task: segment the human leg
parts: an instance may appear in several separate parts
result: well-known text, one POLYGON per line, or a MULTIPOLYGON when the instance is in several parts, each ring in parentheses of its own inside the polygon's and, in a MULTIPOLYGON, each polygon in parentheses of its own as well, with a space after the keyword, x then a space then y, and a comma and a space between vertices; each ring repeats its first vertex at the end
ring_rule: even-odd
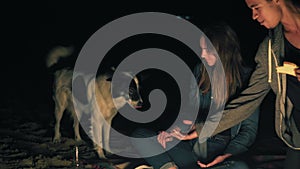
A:
POLYGON ((172 158, 176 165, 180 168, 189 168, 187 169, 199 168, 199 166, 197 164, 197 157, 193 151, 193 146, 195 142, 195 140, 191 141, 182 141, 177 144, 175 143, 178 143, 174 141, 167 144, 167 149, 169 145, 173 147, 169 150, 167 151, 168 155, 172 158), (175 144, 177 145, 174 145, 175 144))
POLYGON ((191 169, 197 167, 197 159, 193 151, 193 145, 195 141, 179 141, 181 142, 174 141, 168 142, 165 150, 157 141, 156 133, 150 130, 144 129, 136 129, 132 134, 133 137, 140 138, 147 138, 151 137, 151 139, 148 139, 141 142, 133 139, 132 142, 141 156, 143 156, 147 162, 155 168, 168 168, 168 169, 172 167, 187 168, 191 169))
POLYGON ((227 160, 229 161, 225 161, 219 164, 218 164, 215 166, 210 167, 209 169, 250 169, 248 165, 245 162, 241 161, 227 160))
POLYGON ((156 136, 157 134, 153 131, 146 129, 142 128, 138 128, 140 129, 136 129, 132 134, 132 137, 139 138, 149 138, 147 139, 139 140, 133 139, 131 140, 133 145, 137 150, 142 157, 144 158, 147 163, 155 168, 155 169, 166 168, 176 167, 176 165, 168 154, 158 142, 156 138, 158 138, 156 136))
POLYGON ((230 137, 220 135, 216 135, 207 139, 207 158, 205 159, 201 159, 203 163, 208 163, 215 159, 215 158, 223 153, 230 139, 230 137))

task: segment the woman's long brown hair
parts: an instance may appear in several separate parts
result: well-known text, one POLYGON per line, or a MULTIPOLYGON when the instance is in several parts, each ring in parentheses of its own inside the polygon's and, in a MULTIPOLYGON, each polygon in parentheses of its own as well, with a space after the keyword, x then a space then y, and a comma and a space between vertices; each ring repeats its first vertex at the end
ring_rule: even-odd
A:
POLYGON ((218 54, 220 60, 217 59, 217 61, 212 72, 211 76, 211 83, 209 77, 204 64, 201 64, 200 68, 200 72, 202 73, 200 77, 199 86, 203 94, 206 94, 212 87, 212 96, 216 105, 216 106, 220 106, 225 103, 230 97, 236 93, 238 88, 242 86, 242 82, 241 77, 240 68, 242 65, 242 57, 241 57, 239 41, 237 35, 234 31, 230 26, 223 22, 211 24, 203 28, 202 30, 208 38, 218 54), (224 71, 226 79, 222 76, 224 75, 219 74, 220 70, 215 70, 220 68, 219 64, 222 64, 224 71), (224 84, 225 80, 226 80, 226 85, 221 85, 224 84), (226 89, 226 93, 224 92, 226 89))

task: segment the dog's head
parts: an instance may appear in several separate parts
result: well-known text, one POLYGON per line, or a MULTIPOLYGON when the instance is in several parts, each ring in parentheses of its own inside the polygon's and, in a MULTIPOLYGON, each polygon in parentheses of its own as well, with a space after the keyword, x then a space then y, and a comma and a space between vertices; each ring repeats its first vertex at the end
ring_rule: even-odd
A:
POLYGON ((141 108, 143 102, 140 94, 140 90, 139 79, 135 76, 131 82, 129 87, 129 91, 128 96, 129 96, 128 103, 135 108, 141 108))
MULTIPOLYGON (((116 85, 112 85, 112 90, 118 92, 113 92, 113 98, 117 108, 119 108, 123 107, 124 104, 127 103, 132 106, 132 107, 137 109, 142 107, 143 102, 142 98, 140 94, 140 88, 139 79, 137 76, 133 76, 131 73, 127 72, 120 72, 119 76, 118 77, 114 83, 116 85), (123 83, 126 81, 130 81, 129 87, 128 85, 129 84, 123 83)), ((112 78, 111 78, 106 79, 111 82, 112 78)))

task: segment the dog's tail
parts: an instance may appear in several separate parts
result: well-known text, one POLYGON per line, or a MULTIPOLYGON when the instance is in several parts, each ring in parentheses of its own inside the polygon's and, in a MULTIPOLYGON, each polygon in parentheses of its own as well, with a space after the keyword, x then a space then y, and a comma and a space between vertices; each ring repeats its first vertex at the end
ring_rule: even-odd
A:
POLYGON ((56 64, 61 58, 65 58, 69 56, 74 52, 74 48, 72 47, 59 46, 54 48, 49 52, 49 53, 46 59, 46 66, 49 68, 56 64))

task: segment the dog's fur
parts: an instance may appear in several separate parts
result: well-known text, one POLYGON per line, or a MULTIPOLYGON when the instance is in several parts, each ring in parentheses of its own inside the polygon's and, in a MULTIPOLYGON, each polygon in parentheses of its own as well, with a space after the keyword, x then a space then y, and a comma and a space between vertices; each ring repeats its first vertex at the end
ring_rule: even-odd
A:
MULTIPOLYGON (((111 92, 111 75, 103 73, 97 76, 96 79, 85 82, 83 79, 83 83, 88 91, 84 92, 86 96, 86 100, 78 100, 76 94, 72 93, 72 83, 73 69, 69 68, 60 68, 53 71, 54 75, 54 82, 53 97, 55 104, 55 121, 56 119, 53 142, 59 142, 61 138, 60 129, 60 124, 63 114, 66 110, 70 112, 74 120, 74 124, 73 124, 76 141, 80 141, 81 137, 79 131, 79 127, 80 113, 76 115, 76 111, 83 111, 91 113, 91 125, 89 134, 94 142, 94 146, 100 158, 105 158, 105 152, 102 148, 104 144, 109 146, 109 134, 110 128, 104 126, 103 118, 109 124, 111 124, 113 119, 117 113, 119 108, 123 107, 127 103, 136 108, 141 105, 142 101, 139 91, 139 81, 137 77, 130 76, 130 74, 126 73, 122 74, 134 80, 132 82, 136 88, 130 90, 129 94, 125 95, 121 93, 119 97, 113 98, 111 92), (94 98, 97 104, 86 104, 94 98), (74 105, 72 99, 77 99, 76 102, 80 105, 74 105)), ((55 67, 60 59, 67 57, 73 53, 73 48, 63 47, 57 47, 50 51, 46 62, 47 68, 55 67)))

